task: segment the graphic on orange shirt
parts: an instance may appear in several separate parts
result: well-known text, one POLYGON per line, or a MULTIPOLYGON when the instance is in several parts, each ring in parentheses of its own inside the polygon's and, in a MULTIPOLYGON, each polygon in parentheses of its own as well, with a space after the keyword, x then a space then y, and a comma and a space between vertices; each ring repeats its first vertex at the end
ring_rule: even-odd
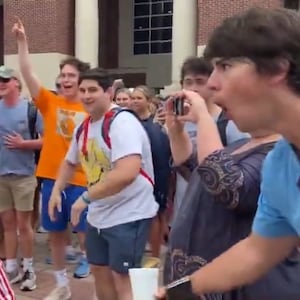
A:
POLYGON ((110 162, 107 156, 100 147, 95 139, 89 139, 87 143, 87 150, 88 154, 87 157, 83 155, 81 151, 79 155, 83 170, 84 170, 87 177, 88 182, 88 186, 91 186, 104 179, 106 174, 110 169, 110 162))
POLYGON ((85 113, 81 112, 72 111, 64 109, 58 108, 57 111, 57 131, 59 135, 63 136, 66 140, 70 141, 72 138, 73 133, 75 128, 83 121, 85 117, 85 113))

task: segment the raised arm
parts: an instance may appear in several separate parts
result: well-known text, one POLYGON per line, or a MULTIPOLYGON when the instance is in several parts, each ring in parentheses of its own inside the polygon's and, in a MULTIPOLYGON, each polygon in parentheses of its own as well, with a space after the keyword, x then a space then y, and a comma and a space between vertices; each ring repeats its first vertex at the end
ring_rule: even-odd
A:
POLYGON ((18 56, 20 68, 21 73, 24 79, 32 98, 36 99, 39 94, 41 88, 41 84, 35 75, 33 71, 32 65, 30 61, 28 42, 27 39, 24 26, 18 17, 17 20, 13 27, 12 31, 16 38, 17 42, 18 52, 18 56))
POLYGON ((178 166, 185 162, 191 155, 193 150, 192 142, 189 137, 187 133, 184 129, 184 123, 180 122, 174 114, 172 109, 173 103, 173 99, 168 99, 166 106, 166 120, 165 124, 167 128, 170 144, 171 151, 174 163, 174 165, 178 166))

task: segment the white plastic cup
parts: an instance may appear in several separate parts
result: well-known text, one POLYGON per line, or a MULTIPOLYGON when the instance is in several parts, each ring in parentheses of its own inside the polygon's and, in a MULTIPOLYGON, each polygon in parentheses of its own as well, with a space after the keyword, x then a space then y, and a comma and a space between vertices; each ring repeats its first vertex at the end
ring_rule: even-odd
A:
POLYGON ((132 290, 133 298, 133 300, 155 300, 155 294, 157 291, 158 287, 159 269, 157 268, 131 268, 133 269, 129 269, 129 273, 132 290))

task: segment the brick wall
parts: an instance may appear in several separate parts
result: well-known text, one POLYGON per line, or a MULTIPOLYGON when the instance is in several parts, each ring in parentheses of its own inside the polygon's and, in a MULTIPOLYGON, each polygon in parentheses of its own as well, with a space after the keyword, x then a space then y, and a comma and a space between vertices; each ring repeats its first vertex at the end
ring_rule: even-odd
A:
POLYGON ((246 9, 254 6, 269 7, 277 7, 282 6, 283 0, 198 0, 198 20, 199 24, 198 39, 198 45, 202 45, 206 44, 207 39, 209 35, 216 26, 225 18, 240 12, 246 9))
POLYGON ((36 53, 59 52, 59 53, 72 55, 74 51, 74 29, 75 7, 75 0, 4 0, 4 25, 4 54, 14 54, 17 52, 15 39, 11 33, 11 29, 14 21, 14 16, 19 16, 24 23, 29 40, 30 48, 30 53, 36 53))

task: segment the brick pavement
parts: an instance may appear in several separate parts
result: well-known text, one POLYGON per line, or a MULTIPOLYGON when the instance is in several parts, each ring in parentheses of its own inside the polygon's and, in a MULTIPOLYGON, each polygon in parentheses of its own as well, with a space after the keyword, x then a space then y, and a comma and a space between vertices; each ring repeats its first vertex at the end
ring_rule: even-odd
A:
MULTIPOLYGON (((45 262, 45 258, 49 254, 49 250, 47 244, 47 234, 38 234, 37 232, 36 237, 35 262, 35 267, 37 275, 37 289, 31 292, 21 292, 19 289, 19 285, 13 285, 15 291, 17 300, 32 300, 43 299, 55 286, 55 282, 51 270, 51 265, 47 265, 45 262)), ((93 300, 93 290, 94 292, 93 283, 93 279, 91 275, 87 278, 81 279, 74 279, 72 276, 72 272, 74 268, 74 265, 68 265, 68 272, 71 284, 72 292, 72 300, 93 300)))
MULTIPOLYGON (((36 233, 35 254, 35 268, 37 275, 37 289, 31 292, 21 292, 19 289, 19 285, 14 285, 13 287, 15 291, 17 300, 41 300, 55 287, 55 283, 53 275, 51 269, 51 265, 47 265, 45 262, 45 258, 49 255, 49 249, 47 243, 47 234, 36 233)), ((91 275, 87 278, 81 279, 76 279, 72 276, 75 265, 68 265, 67 267, 68 273, 70 280, 72 292, 72 300, 95 300, 94 295, 93 279, 91 275)), ((162 248, 162 252, 165 253, 166 249, 162 248)))

